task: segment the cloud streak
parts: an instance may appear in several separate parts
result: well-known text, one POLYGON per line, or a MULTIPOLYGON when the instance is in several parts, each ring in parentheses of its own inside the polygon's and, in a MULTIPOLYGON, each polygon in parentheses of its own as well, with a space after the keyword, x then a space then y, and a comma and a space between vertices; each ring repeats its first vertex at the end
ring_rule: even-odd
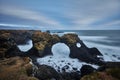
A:
POLYGON ((23 9, 15 6, 14 7, 10 6, 3 6, 1 7, 0 8, 0 13, 3 14, 11 16, 14 16, 18 18, 29 20, 35 21, 39 23, 44 24, 48 26, 48 25, 51 26, 60 26, 59 22, 56 21, 45 16, 39 12, 32 11, 27 9, 23 9))
MULTIPOLYGON (((106 22, 104 23, 99 24, 99 26, 105 26, 103 25, 112 22, 108 20, 114 16, 114 15, 118 15, 120 13, 119 11, 120 3, 119 3, 120 1, 116 0, 108 0, 110 1, 106 0, 102 1, 91 0, 95 2, 93 4, 91 1, 91 3, 88 1, 89 4, 85 6, 83 5, 87 4, 87 3, 83 1, 84 2, 80 2, 83 0, 78 0, 80 1, 75 1, 75 4, 74 2, 70 4, 75 7, 73 8, 72 8, 67 12, 64 13, 64 15, 68 18, 70 18, 72 23, 76 26, 80 26, 79 27, 80 30, 82 25, 83 26, 86 28, 88 28, 88 26, 92 28, 93 25, 94 27, 94 23, 96 23, 104 21, 106 22)), ((113 22, 111 23, 114 27, 114 25, 112 24, 114 21, 113 19, 113 22)))

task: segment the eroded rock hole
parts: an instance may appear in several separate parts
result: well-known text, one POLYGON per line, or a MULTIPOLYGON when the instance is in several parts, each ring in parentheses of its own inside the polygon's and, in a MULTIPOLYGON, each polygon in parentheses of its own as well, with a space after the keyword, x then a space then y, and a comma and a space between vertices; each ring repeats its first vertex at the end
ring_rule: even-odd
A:
POLYGON ((76 43, 76 45, 79 49, 81 46, 81 44, 80 43, 76 43))
POLYGON ((53 56, 60 57, 69 57, 70 52, 70 48, 64 43, 59 43, 61 42, 57 43, 52 46, 52 50, 53 56))

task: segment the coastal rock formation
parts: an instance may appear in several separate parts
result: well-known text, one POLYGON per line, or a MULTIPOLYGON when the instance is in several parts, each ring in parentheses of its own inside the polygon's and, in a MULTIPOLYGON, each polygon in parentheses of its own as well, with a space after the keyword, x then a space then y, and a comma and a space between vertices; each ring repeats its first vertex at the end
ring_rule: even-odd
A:
POLYGON ((5 60, 0 60, 0 80, 39 80, 34 77, 32 77, 32 65, 30 63, 30 59, 27 57, 19 58, 21 57, 10 57, 12 58, 3 59, 5 60))
MULTIPOLYGON (((61 37, 55 34, 51 35, 50 32, 32 31, 20 31, 22 30, 16 31, 6 31, 2 30, 4 31, 0 31, 0 74, 0 80, 38 80, 37 78, 39 78, 39 80, 98 80, 98 79, 105 80, 120 80, 120 63, 118 62, 103 62, 99 57, 99 56, 103 56, 97 48, 88 48, 76 34, 65 34, 62 36, 61 37), (82 66, 81 70, 76 70, 76 68, 72 67, 75 70, 72 72, 65 72, 65 69, 69 67, 67 65, 71 65, 69 62, 65 67, 62 68, 63 72, 61 73, 57 72, 54 68, 52 68, 49 66, 39 64, 36 62, 37 69, 33 71, 34 66, 30 64, 31 59, 27 57, 23 57, 23 55, 25 56, 26 54, 33 59, 33 62, 37 61, 36 60, 36 56, 39 57, 41 57, 49 55, 53 55, 51 48, 52 48, 54 44, 58 43, 60 42, 65 44, 69 47, 70 51, 69 57, 79 59, 79 61, 84 62, 95 64, 100 65, 100 68, 96 70, 89 65, 86 65, 82 66), (20 51, 17 46, 19 44, 25 44, 28 39, 32 39, 33 43, 33 46, 31 50, 25 53, 20 51), (34 75, 35 77, 31 76, 34 75), (33 56, 36 55, 35 57, 33 56), (80 73, 81 71, 81 75, 80 73)), ((60 61, 63 62, 64 62, 64 60, 60 61)))
POLYGON ((61 37, 62 38, 62 42, 68 45, 70 49, 70 57, 73 58, 78 58, 78 59, 89 63, 102 64, 102 60, 101 62, 97 56, 98 55, 102 55, 98 50, 97 48, 89 48, 82 42, 83 41, 79 39, 78 35, 74 34, 66 34, 61 37), (79 48, 77 45, 78 43, 80 46, 79 48))
POLYGON ((59 73, 53 68, 49 66, 45 65, 40 65, 39 64, 38 69, 36 69, 34 73, 36 74, 34 74, 35 76, 36 77, 41 80, 79 80, 80 78, 80 74, 77 72, 69 72, 71 73, 67 72, 59 73))
POLYGON ((12 36, 14 39, 17 45, 22 44, 26 44, 26 43, 30 38, 31 40, 31 36, 33 32, 34 31, 26 30, 15 30, 17 31, 12 30, 10 31, 9 31, 12 36))
POLYGON ((27 40, 31 38, 31 35, 33 31, 23 30, 0 30, 0 58, 10 57, 15 56, 24 56, 26 55, 22 53, 17 46, 17 45, 22 44, 26 44, 27 41, 29 41, 27 40))
POLYGON ((14 56, 20 53, 18 48, 17 47, 17 46, 13 38, 10 33, 4 33, 0 35, 0 58, 8 57, 13 56, 14 56))
POLYGON ((14 39, 15 43, 19 45, 20 44, 26 44, 26 43, 30 38, 31 40, 31 36, 33 32, 34 31, 26 30, 0 30, 0 34, 2 34, 9 33, 13 39, 14 39))
POLYGON ((84 61, 88 63, 94 63, 100 65, 104 64, 103 63, 100 59, 101 58, 96 57, 99 55, 100 56, 102 55, 97 48, 88 48, 79 38, 77 34, 65 34, 61 37, 60 37, 57 35, 52 35, 46 32, 35 31, 32 36, 33 44, 33 49, 36 53, 37 54, 33 53, 36 55, 40 57, 42 57, 48 55, 52 55, 51 49, 53 45, 59 42, 64 43, 70 48, 70 55, 68 55, 72 58, 77 58, 82 61, 84 61))
POLYGON ((46 56, 47 55, 52 54, 51 49, 52 45, 60 41, 60 40, 59 36, 55 35, 53 35, 53 36, 46 32, 35 31, 32 36, 33 44, 34 45, 33 50, 36 51, 37 54, 36 55, 40 57, 46 56))

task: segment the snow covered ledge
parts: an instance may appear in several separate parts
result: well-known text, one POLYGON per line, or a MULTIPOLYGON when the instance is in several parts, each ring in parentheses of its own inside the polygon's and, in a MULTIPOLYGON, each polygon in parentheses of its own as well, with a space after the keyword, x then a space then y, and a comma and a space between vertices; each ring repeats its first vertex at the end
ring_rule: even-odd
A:
POLYGON ((26 43, 28 44, 20 45, 18 45, 18 48, 21 50, 19 51, 26 52, 32 48, 33 46, 32 40, 30 40, 26 43))

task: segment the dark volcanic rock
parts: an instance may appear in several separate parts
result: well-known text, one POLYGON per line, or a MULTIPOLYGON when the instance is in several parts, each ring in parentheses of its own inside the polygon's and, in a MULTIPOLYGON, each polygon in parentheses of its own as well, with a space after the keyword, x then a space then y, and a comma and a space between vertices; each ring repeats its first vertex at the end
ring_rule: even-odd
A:
POLYGON ((80 71, 81 71, 81 77, 85 75, 87 75, 94 72, 95 71, 97 70, 95 69, 89 65, 83 65, 80 71))
POLYGON ((13 37, 16 43, 16 44, 20 45, 18 44, 26 44, 29 39, 31 39, 31 36, 33 31, 28 30, 30 31, 26 30, 12 30, 8 32, 10 32, 10 33, 13 37))
POLYGON ((0 34, 9 33, 14 40, 16 44, 26 44, 26 43, 30 38, 31 40, 31 36, 33 32, 34 31, 27 30, 0 30, 0 34))
POLYGON ((74 72, 66 73, 68 72, 63 72, 62 74, 61 72, 62 79, 60 80, 80 80, 80 74, 78 72, 74 72))
POLYGON ((56 70, 49 66, 43 65, 39 65, 39 66, 34 75, 35 75, 35 77, 39 78, 41 80, 49 80, 53 79, 58 80, 62 80, 60 76, 56 70))
POLYGON ((89 48, 79 39, 78 35, 74 34, 65 34, 65 35, 61 37, 61 42, 62 42, 68 45, 70 49, 70 57, 73 58, 78 58, 80 60, 90 63, 94 63, 100 65, 102 65, 104 63, 101 61, 100 60, 97 56, 98 55, 102 55, 98 49, 96 48, 89 48), (80 48, 75 45, 78 43, 82 46, 80 48))
POLYGON ((18 48, 13 38, 10 33, 2 33, 0 36, 0 58, 9 57, 19 55, 21 53, 18 48))
POLYGON ((52 45, 60 41, 60 39, 58 35, 50 35, 49 33, 45 32, 35 31, 32 36, 33 44, 34 48, 33 49, 37 51, 37 54, 36 55, 40 57, 46 56, 47 55, 52 54, 51 49, 52 45))

